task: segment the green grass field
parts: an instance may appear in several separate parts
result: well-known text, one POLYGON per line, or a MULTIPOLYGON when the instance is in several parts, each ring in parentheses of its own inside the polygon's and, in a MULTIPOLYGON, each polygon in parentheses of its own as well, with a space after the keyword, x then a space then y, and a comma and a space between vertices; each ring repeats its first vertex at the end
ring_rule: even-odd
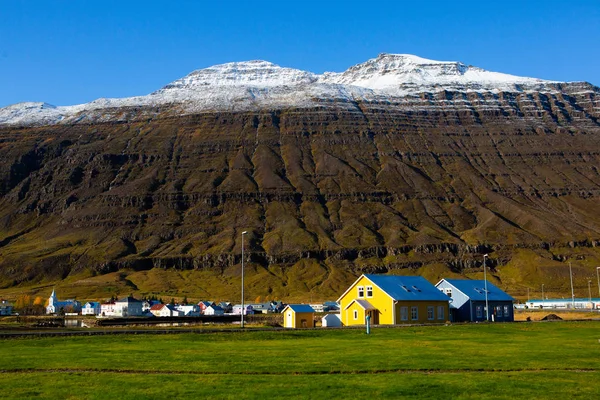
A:
POLYGON ((571 322, 461 325, 431 327, 377 328, 368 336, 361 330, 260 331, 197 334, 183 333, 168 335, 132 335, 12 339, 0 340, 1 379, 0 392, 3 399, 43 398, 52 399, 241 398, 328 398, 531 399, 541 398, 584 399, 600 399, 600 322, 571 322))

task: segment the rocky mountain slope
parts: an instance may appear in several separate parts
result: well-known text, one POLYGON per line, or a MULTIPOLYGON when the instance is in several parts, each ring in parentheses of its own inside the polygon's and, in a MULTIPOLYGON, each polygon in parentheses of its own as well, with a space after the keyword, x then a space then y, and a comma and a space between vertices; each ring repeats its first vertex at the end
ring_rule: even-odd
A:
POLYGON ((341 73, 314 74, 259 61, 225 64, 196 71, 149 95, 124 99, 101 99, 85 105, 56 107, 43 103, 18 104, 0 110, 0 283, 6 296, 26 288, 39 292, 60 281, 66 294, 98 298, 114 292, 235 299, 239 291, 242 230, 249 230, 245 249, 250 296, 302 299, 335 297, 361 272, 419 273, 432 280, 451 275, 480 276, 482 256, 487 253, 493 281, 517 296, 545 282, 547 292, 559 295, 569 285, 565 261, 573 262, 576 286, 583 296, 600 260, 597 248, 600 238, 600 89, 590 84, 553 82, 490 72, 455 62, 438 62, 413 56, 384 54, 341 73))

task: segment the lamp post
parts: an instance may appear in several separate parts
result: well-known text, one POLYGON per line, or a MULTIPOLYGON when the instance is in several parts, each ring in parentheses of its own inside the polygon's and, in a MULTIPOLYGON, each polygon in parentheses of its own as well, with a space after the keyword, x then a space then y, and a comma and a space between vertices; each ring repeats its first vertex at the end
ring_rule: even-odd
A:
POLYGON ((244 237, 247 233, 247 231, 243 231, 241 234, 242 245, 241 250, 242 254, 241 267, 241 328, 244 328, 244 237))
POLYGON ((600 267, 597 267, 597 275, 598 285, 599 297, 600 295, 600 267))
POLYGON ((484 278, 484 289, 485 293, 486 311, 486 321, 489 321, 489 311, 488 296, 487 283, 486 264, 486 259, 488 256, 488 254, 484 254, 483 257, 484 278))
POLYGON ((544 292, 544 284, 541 285, 542 289, 542 309, 544 304, 545 303, 544 292))
POLYGON ((570 274, 571 292, 572 290, 571 298, 572 296, 572 307, 574 310, 575 302, 575 298, 573 286, 573 282, 572 267, 571 262, 569 262, 570 274))
POLYGON ((588 287, 589 295, 589 299, 590 305, 592 301, 591 290, 591 280, 588 280, 588 287))

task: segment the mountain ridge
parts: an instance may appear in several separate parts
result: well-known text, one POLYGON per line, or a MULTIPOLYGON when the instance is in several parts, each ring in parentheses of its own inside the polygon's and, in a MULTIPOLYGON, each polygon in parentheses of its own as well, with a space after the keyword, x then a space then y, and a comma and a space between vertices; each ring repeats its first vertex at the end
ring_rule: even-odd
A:
POLYGON ((147 95, 124 98, 101 98, 88 103, 70 106, 53 106, 46 103, 32 102, 16 104, 0 109, 0 125, 12 125, 16 126, 85 123, 92 121, 122 120, 129 117, 129 113, 119 116, 118 108, 145 108, 143 115, 150 117, 166 111, 171 115, 218 111, 245 111, 291 107, 309 108, 314 106, 327 107, 327 103, 351 103, 358 99, 365 101, 397 100, 412 97, 422 93, 438 93, 444 91, 471 93, 487 93, 510 92, 514 93, 533 92, 557 93, 573 87, 587 86, 587 90, 600 93, 599 89, 590 84, 575 82, 568 83, 529 78, 488 71, 461 63, 429 60, 414 55, 382 53, 377 57, 351 67, 342 73, 328 72, 320 74, 284 67, 262 60, 226 63, 196 70, 147 95))

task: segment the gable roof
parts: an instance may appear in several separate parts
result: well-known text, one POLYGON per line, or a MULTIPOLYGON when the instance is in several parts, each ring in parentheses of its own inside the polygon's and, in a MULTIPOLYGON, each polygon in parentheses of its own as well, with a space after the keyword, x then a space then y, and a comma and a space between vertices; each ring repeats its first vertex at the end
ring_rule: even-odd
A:
POLYGON ((157 311, 162 309, 165 305, 160 303, 158 304, 152 305, 150 308, 151 311, 157 311))
POLYGON ((367 300, 359 299, 355 299, 346 306, 345 309, 348 309, 352 304, 356 302, 362 308, 366 311, 372 310, 376 310, 376 308, 370 304, 367 300))
POLYGON ((206 309, 210 308, 214 310, 215 311, 224 311, 223 308, 217 305, 211 305, 212 306, 208 306, 206 309))
POLYGON ((310 305, 304 304, 289 304, 281 311, 283 312, 288 308, 292 309, 294 312, 301 313, 314 313, 315 311, 310 305))
MULTIPOLYGON (((442 279, 457 289, 472 300, 479 301, 485 301, 485 280, 454 279, 442 279)), ((488 301, 515 301, 512 297, 488 281, 487 284, 488 296, 487 294, 488 301)))
POLYGON ((85 303, 85 306, 94 307, 99 307, 100 305, 100 303, 98 302, 89 302, 85 303))
POLYGON ((396 301, 402 300, 431 301, 449 301, 449 297, 442 293, 436 287, 421 276, 406 276, 388 275, 364 274, 365 277, 396 301))

